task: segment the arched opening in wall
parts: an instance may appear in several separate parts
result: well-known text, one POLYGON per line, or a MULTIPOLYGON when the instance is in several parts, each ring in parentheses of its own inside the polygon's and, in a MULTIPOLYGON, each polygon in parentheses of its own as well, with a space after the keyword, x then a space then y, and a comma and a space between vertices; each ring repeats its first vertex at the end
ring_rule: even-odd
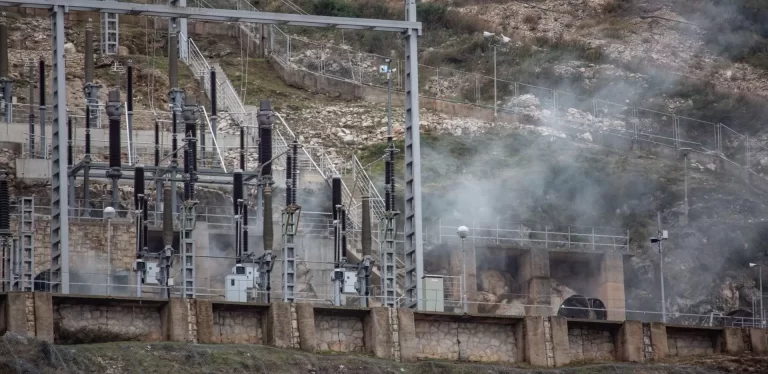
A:
POLYGON ((607 313, 605 305, 600 299, 594 298, 589 298, 588 300, 590 305, 590 309, 591 319, 602 320, 607 320, 607 313))
POLYGON ((573 295, 565 300, 561 305, 558 311, 558 316, 569 318, 586 319, 590 319, 590 307, 589 300, 583 296, 579 295, 573 295))
POLYGON ((757 321, 754 321, 754 316, 752 312, 748 310, 742 309, 736 309, 726 314, 726 317, 724 322, 726 326, 740 327, 745 326, 751 326, 757 321))

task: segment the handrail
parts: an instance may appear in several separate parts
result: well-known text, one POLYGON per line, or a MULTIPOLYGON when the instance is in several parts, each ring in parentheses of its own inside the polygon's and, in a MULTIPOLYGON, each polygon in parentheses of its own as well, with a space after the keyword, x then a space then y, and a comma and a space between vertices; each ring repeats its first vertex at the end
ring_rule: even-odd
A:
POLYGON ((199 106, 202 108, 205 120, 211 133, 211 137, 212 139, 221 163, 222 168, 225 173, 227 172, 225 163, 221 154, 216 137, 209 120, 207 112, 204 106, 199 106))

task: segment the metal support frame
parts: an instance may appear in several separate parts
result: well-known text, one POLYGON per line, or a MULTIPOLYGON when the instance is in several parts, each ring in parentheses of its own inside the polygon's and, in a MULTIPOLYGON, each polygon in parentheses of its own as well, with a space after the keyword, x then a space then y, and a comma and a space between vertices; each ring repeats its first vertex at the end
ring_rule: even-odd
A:
POLYGON ((14 252, 12 256, 13 260, 11 286, 12 291, 30 292, 34 290, 34 221, 34 198, 28 197, 21 198, 21 205, 19 227, 19 238, 14 252))
POLYGON ((195 298, 195 248, 194 231, 196 223, 196 209, 197 201, 190 200, 184 202, 182 206, 181 216, 180 223, 181 221, 180 239, 182 266, 182 284, 181 297, 186 298, 195 298))
MULTIPOLYGON (((420 32, 420 28, 412 28, 405 31, 405 177, 405 221, 404 234, 405 256, 405 298, 406 306, 418 309, 422 298, 423 258, 421 189, 420 154, 419 104, 418 85, 418 55, 417 40, 420 32)), ((406 10, 407 20, 415 22, 417 17, 416 12, 416 0, 407 0, 406 10)))
POLYGON ((282 298, 284 302, 293 302, 295 298, 296 266, 295 237, 297 233, 301 207, 294 205, 285 207, 282 216, 282 242, 283 276, 283 296, 282 298))
POLYGON ((381 266, 381 278, 382 306, 396 307, 397 297, 397 285, 396 281, 397 277, 396 258, 396 249, 395 244, 397 229, 395 219, 397 212, 386 212, 381 233, 380 249, 382 265, 381 266))
MULTIPOLYGON (((100 44, 100 50, 103 55, 117 55, 119 51, 119 17, 117 13, 102 12, 100 15, 100 22, 101 26, 100 29, 101 33, 100 44)), ((108 1, 110 0, 103 0, 108 1)))
POLYGON ((51 20, 52 31, 53 71, 53 116, 52 159, 51 164, 52 176, 51 183, 52 187, 51 220, 51 280, 52 292, 68 294, 70 289, 69 248, 69 219, 68 215, 69 205, 68 182, 66 162, 67 158, 66 135, 66 80, 64 50, 64 15, 66 11, 65 5, 59 4, 52 7, 51 20))
POLYGON ((81 0, 0 0, 0 6, 51 9, 53 65, 53 83, 52 191, 51 214, 51 283, 53 292, 69 294, 69 214, 68 175, 66 165, 66 133, 66 99, 64 45, 64 14, 69 11, 82 11, 156 17, 192 19, 213 22, 228 22, 295 25, 299 26, 370 30, 404 33, 406 42, 406 178, 406 249, 407 270, 412 277, 406 277, 410 292, 411 305, 417 305, 416 300, 422 295, 417 279, 423 275, 420 168, 417 40, 422 28, 421 23, 416 21, 416 0, 407 0, 407 21, 402 21, 244 11, 239 10, 190 8, 176 8, 165 5, 143 4, 109 1, 81 0))
POLYGON ((258 264, 259 282, 259 287, 261 287, 263 292, 258 295, 257 300, 262 302, 269 303, 271 302, 271 273, 273 269, 276 256, 272 252, 271 250, 265 250, 265 253, 261 256, 257 258, 256 263, 258 264))

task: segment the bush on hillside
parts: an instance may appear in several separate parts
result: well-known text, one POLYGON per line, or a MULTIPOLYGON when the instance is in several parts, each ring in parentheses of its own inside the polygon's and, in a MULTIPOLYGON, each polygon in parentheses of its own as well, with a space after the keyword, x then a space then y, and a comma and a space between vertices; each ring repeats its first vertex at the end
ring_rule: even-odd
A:
POLYGON ((326 16, 347 17, 359 17, 358 9, 345 0, 318 0, 312 3, 312 13, 316 15, 326 16))

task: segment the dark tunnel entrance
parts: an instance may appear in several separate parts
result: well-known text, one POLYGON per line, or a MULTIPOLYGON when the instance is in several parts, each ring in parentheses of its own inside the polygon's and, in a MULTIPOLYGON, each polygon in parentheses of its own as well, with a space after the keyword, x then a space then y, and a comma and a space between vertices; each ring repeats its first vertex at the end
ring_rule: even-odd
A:
POLYGON ((587 298, 581 295, 573 295, 565 300, 558 309, 558 316, 560 316, 568 318, 581 319, 606 320, 607 316, 605 305, 600 299, 594 298, 587 298))

